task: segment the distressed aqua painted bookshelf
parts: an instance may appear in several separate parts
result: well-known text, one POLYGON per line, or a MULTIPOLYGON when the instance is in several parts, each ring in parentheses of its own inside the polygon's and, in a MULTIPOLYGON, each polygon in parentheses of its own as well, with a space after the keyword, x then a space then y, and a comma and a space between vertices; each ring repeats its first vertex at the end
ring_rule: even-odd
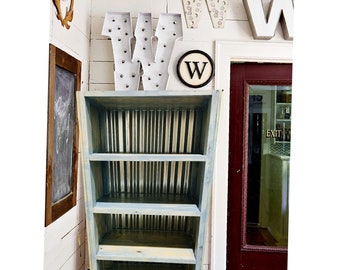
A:
POLYGON ((80 129, 82 174, 84 181, 84 189, 90 270, 129 269, 172 269, 201 270, 205 245, 210 206, 218 117, 221 91, 188 91, 95 91, 79 92, 77 96, 80 129))

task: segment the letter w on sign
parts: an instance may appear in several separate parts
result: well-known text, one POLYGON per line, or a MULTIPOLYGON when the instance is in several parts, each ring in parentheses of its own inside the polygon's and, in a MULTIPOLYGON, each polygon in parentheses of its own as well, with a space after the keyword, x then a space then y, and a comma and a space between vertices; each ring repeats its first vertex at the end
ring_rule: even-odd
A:
POLYGON ((130 13, 124 13, 108 12, 106 14, 102 31, 102 35, 108 36, 111 40, 115 64, 114 78, 116 90, 139 90, 140 77, 142 76, 143 90, 165 90, 168 80, 168 68, 173 48, 177 39, 182 37, 182 26, 180 14, 160 14, 157 26, 154 35, 151 13, 142 13, 138 15, 135 31, 135 38, 133 35, 131 19, 130 13), (135 48, 133 52, 132 46, 135 40, 135 48))
POLYGON ((203 6, 206 5, 209 13, 212 24, 214 28, 224 28, 229 0, 182 0, 183 10, 184 8, 184 13, 188 29, 189 28, 197 28, 198 26, 202 11, 203 6))
POLYGON ((274 35, 279 21, 281 21, 282 31, 283 29, 284 38, 288 40, 293 40, 293 19, 294 7, 293 0, 272 0, 270 4, 269 11, 267 17, 265 16, 261 0, 243 0, 244 6, 247 13, 248 17, 253 33, 255 39, 271 39, 274 35))
POLYGON ((195 61, 191 62, 189 61, 185 61, 185 62, 187 66, 190 77, 192 80, 194 77, 195 73, 197 73, 198 78, 201 79, 204 72, 204 70, 208 62, 202 62, 202 66, 200 70, 199 63, 200 62, 195 61), (193 69, 192 67, 193 65, 193 69))

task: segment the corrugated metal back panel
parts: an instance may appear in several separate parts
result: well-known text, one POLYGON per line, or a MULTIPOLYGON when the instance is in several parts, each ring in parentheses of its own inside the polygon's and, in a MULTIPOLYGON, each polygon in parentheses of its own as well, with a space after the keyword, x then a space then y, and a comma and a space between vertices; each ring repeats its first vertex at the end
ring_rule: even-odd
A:
MULTIPOLYGON (((133 109, 115 110, 109 109, 101 114, 101 148, 104 153, 187 153, 202 153, 202 147, 199 143, 202 130, 202 111, 198 109, 173 108, 168 110, 148 109, 143 108, 139 110, 133 109)), ((187 202, 188 198, 198 204, 196 181, 196 175, 201 165, 196 162, 139 162, 113 161, 102 164, 101 168, 103 177, 102 190, 103 195, 111 200, 116 199, 120 201, 125 197, 128 201, 135 200, 156 203, 150 199, 157 197, 158 201, 163 199, 167 201, 171 195, 171 201, 177 201, 181 203, 183 199, 187 202)), ((165 230, 169 231, 176 230, 188 232, 193 232, 195 225, 191 218, 187 217, 153 216, 127 215, 107 215, 105 219, 106 231, 119 228, 128 229, 165 230)))
MULTIPOLYGON (((100 224, 105 224, 102 231, 103 235, 108 232, 119 229, 146 230, 161 231, 172 232, 170 231, 184 232, 192 235, 196 232, 195 228, 196 224, 196 218, 191 217, 171 216, 142 215, 131 215, 111 214, 107 214, 103 223, 100 224)), ((100 218, 104 217, 101 214, 100 218)))
POLYGON ((198 109, 180 109, 170 109, 166 110, 148 109, 137 110, 133 109, 119 110, 108 110, 105 115, 102 125, 104 139, 103 140, 103 151, 117 153, 201 153, 200 145, 195 144, 199 139, 201 132, 202 112, 198 109))
MULTIPOLYGON (((103 183, 103 192, 105 196, 114 196, 118 193, 120 196, 120 200, 124 194, 132 196, 139 196, 143 194, 144 200, 148 200, 148 194, 151 195, 171 194, 176 195, 190 195, 193 200, 195 196, 192 179, 199 167, 200 163, 190 162, 188 161, 184 162, 180 161, 176 162, 137 162, 115 161, 113 162, 107 162, 103 169, 105 169, 105 179, 103 183)), ((151 200, 153 197, 149 196, 151 200)))

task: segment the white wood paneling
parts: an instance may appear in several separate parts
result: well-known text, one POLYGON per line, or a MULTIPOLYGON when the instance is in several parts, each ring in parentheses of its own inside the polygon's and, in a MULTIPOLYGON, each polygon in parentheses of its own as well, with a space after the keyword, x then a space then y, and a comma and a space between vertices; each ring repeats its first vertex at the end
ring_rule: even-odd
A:
POLYGON ((81 33, 85 36, 86 36, 87 41, 90 37, 90 21, 89 17, 91 5, 90 6, 91 0, 75 0, 74 3, 74 14, 73 19, 70 25, 75 28, 77 32, 81 33))
MULTIPOLYGON (((84 200, 82 199, 77 201, 77 205, 61 217, 51 224, 45 229, 45 259, 44 263, 45 269, 53 270, 54 269, 63 269, 62 267, 81 246, 85 244, 85 228, 84 205, 84 200)), ((85 254, 79 253, 79 258, 75 258, 79 263, 78 267, 84 264, 85 260, 85 254)))
POLYGON ((85 257, 86 253, 86 248, 85 241, 70 257, 65 263, 60 270, 82 270, 86 269, 87 270, 86 265, 83 258, 85 257))
MULTIPOLYGON (((91 41, 100 39, 109 40, 109 38, 105 36, 101 35, 101 33, 104 21, 105 13, 105 12, 101 15, 103 16, 94 16, 92 13, 91 22, 91 41)), ((92 43, 91 46, 92 48, 92 43)))
MULTIPOLYGON (((86 247, 85 234, 84 197, 81 171, 78 169, 77 202, 76 206, 45 228, 44 269, 52 270, 56 269, 69 270, 84 270, 86 265, 85 254, 86 247)), ((81 73, 81 91, 87 91, 89 78, 89 58, 90 52, 89 48, 90 30, 90 16, 91 0, 75 0, 74 5, 74 15, 68 30, 62 26, 60 22, 55 16, 56 10, 51 0, 50 9, 51 16, 50 19, 50 38, 49 42, 61 49, 82 62, 81 73)))
POLYGON ((89 91, 108 91, 113 90, 115 89, 115 85, 113 83, 111 84, 97 84, 93 83, 89 85, 89 91))
MULTIPOLYGON (((199 28, 195 29, 189 29, 185 28, 183 32, 183 40, 192 41, 206 41, 223 40, 246 41, 253 41, 253 35, 248 21, 238 20, 226 20, 224 29, 214 29, 210 21, 211 20, 202 20, 199 28), (206 34, 202 35, 202 30, 206 34)), ((283 35, 281 27, 278 27, 277 31, 274 37, 269 42, 277 41, 284 42, 290 42, 283 40, 283 35)))
POLYGON ((113 84, 114 82, 114 63, 112 62, 90 62, 90 71, 91 69, 89 81, 90 84, 94 83, 101 84, 113 84))
POLYGON ((91 39, 90 59, 91 62, 103 62, 112 61, 114 60, 113 55, 111 41, 108 39, 93 39, 92 41, 91 39))
POLYGON ((71 55, 82 61, 88 60, 89 56, 89 48, 88 43, 90 35, 89 16, 89 11, 85 12, 87 10, 85 6, 90 4, 90 0, 84 1, 79 0, 75 0, 75 7, 79 7, 79 11, 85 11, 83 12, 74 11, 74 19, 70 23, 70 27, 71 28, 67 29, 61 25, 60 21, 56 18, 55 13, 55 8, 53 4, 51 4, 51 19, 50 38, 50 42, 61 49, 65 51, 71 55), (79 25, 75 24, 79 22, 79 25))
POLYGON ((140 1, 132 0, 115 1, 109 0, 93 0, 92 7, 92 17, 104 17, 106 12, 110 11, 119 12, 131 12, 132 16, 135 17, 137 16, 139 12, 151 12, 153 17, 158 17, 160 13, 167 13, 167 0, 156 0, 158 1, 150 0, 144 0, 140 1))

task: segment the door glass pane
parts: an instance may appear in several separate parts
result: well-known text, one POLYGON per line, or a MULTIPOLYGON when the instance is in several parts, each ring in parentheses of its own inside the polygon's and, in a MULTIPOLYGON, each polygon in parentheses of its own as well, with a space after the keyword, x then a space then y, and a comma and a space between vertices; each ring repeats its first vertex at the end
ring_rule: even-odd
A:
POLYGON ((291 129, 291 104, 292 91, 291 86, 267 85, 249 85, 248 129, 248 152, 247 197, 246 232, 246 241, 248 245, 274 246, 277 247, 287 247, 288 233, 288 196, 289 174, 291 129))

